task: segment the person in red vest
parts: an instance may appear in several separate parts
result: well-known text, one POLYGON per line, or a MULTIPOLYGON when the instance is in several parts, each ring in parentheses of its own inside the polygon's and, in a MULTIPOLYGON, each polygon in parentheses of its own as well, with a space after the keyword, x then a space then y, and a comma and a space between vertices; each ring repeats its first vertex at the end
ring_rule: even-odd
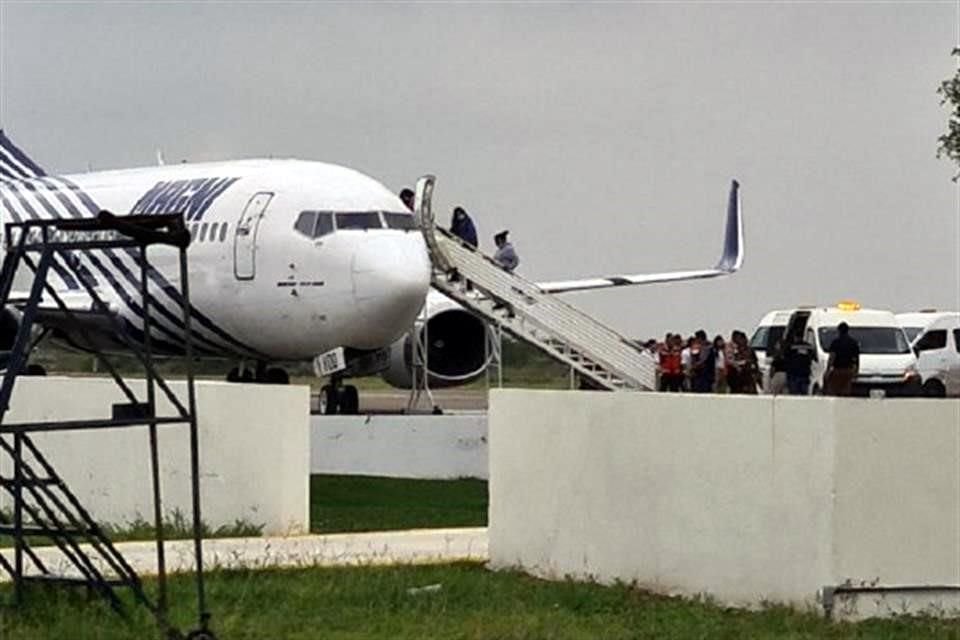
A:
POLYGON ((660 392, 681 392, 684 376, 681 359, 681 353, 682 341, 679 335, 667 334, 665 341, 660 347, 659 358, 659 363, 661 375, 660 380, 660 392))

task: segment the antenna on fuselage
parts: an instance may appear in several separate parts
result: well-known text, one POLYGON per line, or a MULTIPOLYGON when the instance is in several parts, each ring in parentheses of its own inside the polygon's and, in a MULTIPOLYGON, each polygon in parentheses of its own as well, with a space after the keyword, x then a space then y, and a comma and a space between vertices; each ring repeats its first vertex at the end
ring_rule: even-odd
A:
POLYGON ((156 151, 156 161, 158 166, 165 166, 166 163, 162 149, 158 148, 156 151))

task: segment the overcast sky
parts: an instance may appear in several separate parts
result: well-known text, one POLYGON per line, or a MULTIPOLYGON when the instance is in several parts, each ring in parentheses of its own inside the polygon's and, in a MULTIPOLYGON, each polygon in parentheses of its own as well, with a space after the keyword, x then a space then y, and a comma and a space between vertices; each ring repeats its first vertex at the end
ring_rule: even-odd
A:
POLYGON ((0 125, 47 169, 61 172, 150 165, 159 146, 170 161, 270 156, 323 160, 358 168, 397 190, 425 172, 438 175, 436 200, 443 219, 460 203, 474 216, 486 249, 495 230, 510 228, 525 277, 538 280, 712 266, 719 254, 729 179, 741 180, 746 232, 746 257, 742 272, 726 279, 574 294, 566 298, 630 335, 645 337, 667 331, 751 329, 765 310, 853 298, 868 306, 899 310, 960 307, 960 206, 950 164, 935 157, 936 139, 946 128, 948 111, 939 105, 936 87, 956 69, 950 53, 958 40, 958 3, 730 4, 487 4, 19 3, 0 0, 0 125))

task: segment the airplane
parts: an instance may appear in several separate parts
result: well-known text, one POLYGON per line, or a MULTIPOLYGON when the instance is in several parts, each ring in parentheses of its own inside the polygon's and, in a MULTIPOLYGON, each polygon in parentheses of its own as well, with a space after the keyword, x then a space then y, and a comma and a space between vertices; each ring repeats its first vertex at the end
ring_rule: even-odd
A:
MULTIPOLYGON (((331 381, 320 391, 324 413, 358 413, 359 401, 357 387, 343 383, 350 378, 379 374, 391 385, 408 389, 412 383, 411 334, 429 324, 431 378, 444 385, 463 384, 481 376, 486 366, 486 322, 431 288, 431 263, 424 239, 412 213, 391 190, 367 175, 339 165, 291 159, 254 159, 193 164, 187 163, 56 176, 45 171, 0 129, 0 224, 41 219, 91 218, 104 209, 119 215, 182 213, 192 238, 188 251, 194 354, 242 362, 227 373, 227 380, 237 382, 288 383, 289 376, 276 362, 312 360, 331 381)), ((56 262, 48 279, 73 312, 92 314, 92 302, 78 278, 86 278, 135 340, 144 340, 142 310, 139 301, 139 259, 132 250, 81 250, 56 262)), ((178 355, 184 352, 184 328, 180 318, 184 301, 177 284, 178 256, 174 248, 151 248, 148 286, 152 310, 150 336, 153 351, 159 355, 178 355)), ((737 272, 743 261, 743 237, 737 181, 731 187, 722 257, 714 269, 608 277, 543 283, 540 288, 551 293, 725 276, 737 272)), ((77 349, 122 350, 120 337, 100 325, 84 327, 97 344, 86 343, 52 302, 41 304, 37 319, 53 340, 77 349)), ((0 311, 0 350, 10 348, 18 326, 20 312, 15 303, 0 311)))

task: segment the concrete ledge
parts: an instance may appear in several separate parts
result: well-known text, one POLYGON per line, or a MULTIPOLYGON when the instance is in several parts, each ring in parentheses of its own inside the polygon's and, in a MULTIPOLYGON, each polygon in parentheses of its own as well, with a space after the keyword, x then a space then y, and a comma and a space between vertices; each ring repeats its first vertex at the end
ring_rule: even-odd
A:
MULTIPOLYGON (((237 519, 263 526, 265 534, 290 534, 309 530, 309 388, 304 386, 244 385, 199 380, 196 384, 201 465, 202 519, 213 528, 234 524, 237 519)), ((96 520, 121 525, 140 517, 153 521, 148 429, 139 427, 35 434, 31 437, 96 520)), ((111 379, 94 378, 24 377, 18 379, 4 424, 32 421, 107 418, 113 403, 127 401, 111 379)), ((167 425, 158 428, 164 512, 169 518, 178 512, 190 523, 191 513, 189 430, 186 425, 167 425)), ((0 473, 11 475, 11 458, 3 453, 0 457, 0 473)), ((186 401, 185 383, 173 382, 170 386, 182 401, 186 401)), ((174 415, 173 410, 158 391, 159 413, 174 415)), ((144 381, 129 380, 135 394, 145 399, 144 381)), ((0 498, 0 509, 12 504, 6 492, 0 498)))
POLYGON ((486 413, 465 413, 461 414, 394 416, 390 415, 332 416, 311 415, 311 473, 322 474, 368 475, 407 478, 488 478, 487 418, 486 413))
POLYGON ((789 398, 505 390, 493 390, 490 399, 490 552, 493 567, 519 567, 543 577, 577 576, 606 582, 622 580, 668 594, 710 594, 725 604, 751 606, 770 601, 819 608, 818 593, 824 586, 845 584, 960 585, 960 401, 789 398))
MULTIPOLYGON (((487 559, 486 528, 456 528, 289 537, 215 539, 203 540, 205 570, 292 568, 394 564, 423 564, 487 559)), ((156 548, 154 542, 131 542, 117 544, 118 550, 140 575, 156 575, 156 548)), ((193 542, 189 540, 169 541, 166 545, 167 570, 172 573, 194 571, 193 542)), ((78 575, 56 547, 35 548, 43 562, 53 571, 72 576, 78 575)), ((0 572, 0 582, 9 581, 9 575, 0 572)), ((2 553, 12 559, 12 549, 2 553)), ((102 564, 99 569, 109 570, 102 564)))

